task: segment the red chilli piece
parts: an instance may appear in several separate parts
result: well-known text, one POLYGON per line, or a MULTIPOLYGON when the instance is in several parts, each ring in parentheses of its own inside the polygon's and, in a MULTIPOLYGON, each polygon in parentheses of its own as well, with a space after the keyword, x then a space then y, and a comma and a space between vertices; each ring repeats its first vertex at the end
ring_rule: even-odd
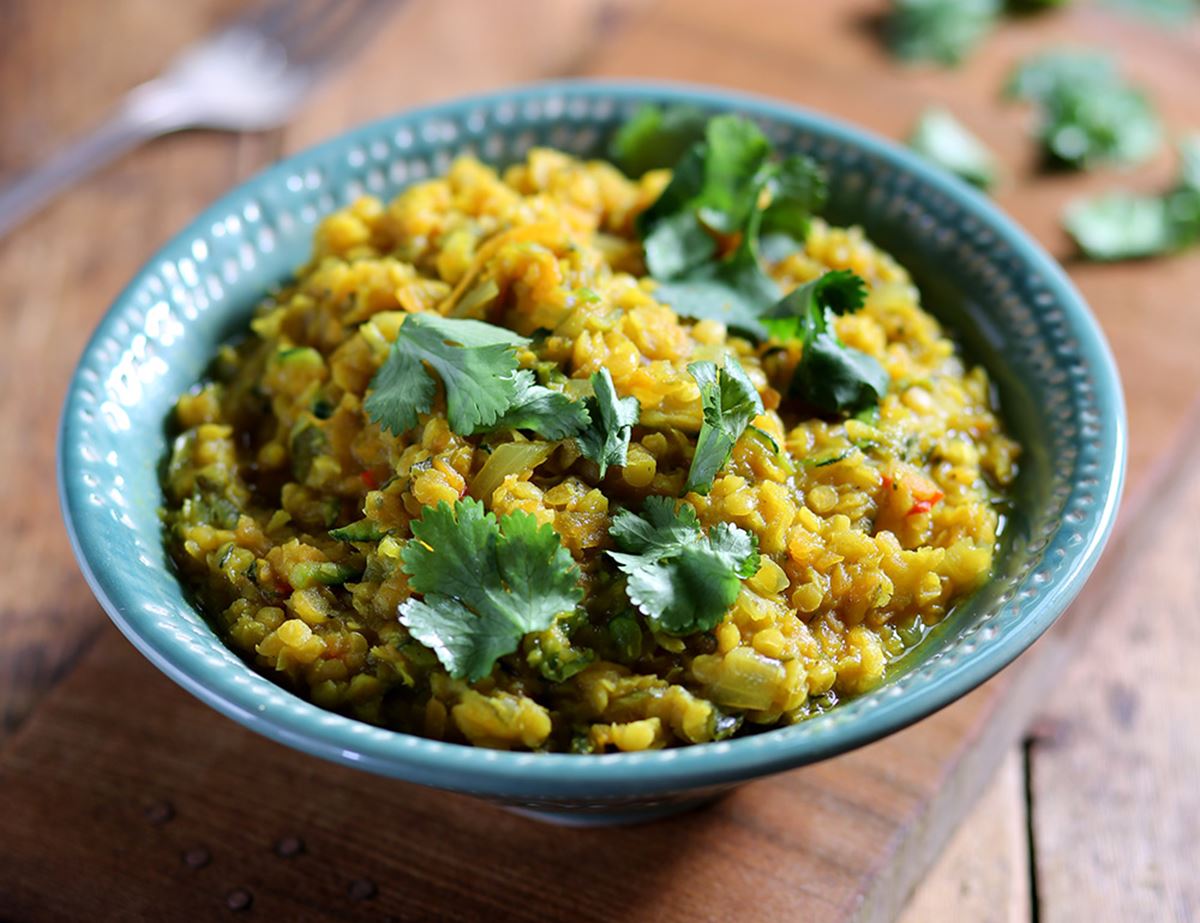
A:
POLYGON ((370 490, 374 490, 378 488, 379 482, 375 474, 369 470, 364 470, 361 474, 361 479, 366 487, 370 490))
POLYGON ((906 514, 906 516, 911 516, 932 511, 933 506, 944 498, 944 492, 937 491, 930 496, 916 500, 906 514))

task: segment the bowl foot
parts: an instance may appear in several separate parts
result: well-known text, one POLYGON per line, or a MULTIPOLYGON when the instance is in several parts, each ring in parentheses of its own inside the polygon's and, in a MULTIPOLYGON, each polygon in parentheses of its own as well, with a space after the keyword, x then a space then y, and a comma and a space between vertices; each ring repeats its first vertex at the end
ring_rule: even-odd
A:
POLYGON ((700 808, 713 802, 725 794, 723 790, 698 796, 659 800, 642 803, 606 805, 591 804, 575 807, 566 805, 559 807, 533 807, 505 804, 500 806, 508 811, 540 822, 559 826, 576 827, 595 827, 633 825, 655 821, 700 808))

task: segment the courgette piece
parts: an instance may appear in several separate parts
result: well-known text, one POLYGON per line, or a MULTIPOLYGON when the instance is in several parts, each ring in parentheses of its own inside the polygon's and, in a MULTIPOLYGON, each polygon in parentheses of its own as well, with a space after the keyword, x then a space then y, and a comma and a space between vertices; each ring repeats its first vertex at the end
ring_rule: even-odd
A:
POLYGON ((324 432, 315 425, 309 424, 292 432, 289 445, 291 458, 292 473, 297 483, 303 483, 311 470, 314 460, 325 451, 328 441, 324 432))
POLYGON ((377 542, 387 534, 387 530, 381 529, 378 524, 366 518, 339 528, 330 530, 328 534, 336 540, 348 542, 377 542))
POLYGON ((746 430, 747 434, 758 441, 772 453, 780 466, 790 475, 795 473, 795 467, 789 453, 768 433, 760 428, 750 424, 746 430))
POLYGON ((361 576, 362 569, 348 565, 331 562, 315 562, 307 561, 293 565, 289 575, 289 583, 296 589, 302 589, 318 584, 329 586, 341 585, 361 576))
POLYGON ((818 468, 828 466, 843 461, 857 450, 852 446, 840 449, 835 449, 802 459, 801 464, 807 468, 818 468))
POLYGON ((641 627, 635 618, 627 614, 623 614, 615 617, 609 622, 607 628, 610 639, 616 651, 615 659, 624 664, 632 664, 641 656, 643 647, 643 636, 641 627))
POLYGON ((323 368, 325 364, 324 358, 318 350, 307 346, 282 348, 275 354, 275 359, 279 364, 300 367, 308 366, 314 368, 323 368))

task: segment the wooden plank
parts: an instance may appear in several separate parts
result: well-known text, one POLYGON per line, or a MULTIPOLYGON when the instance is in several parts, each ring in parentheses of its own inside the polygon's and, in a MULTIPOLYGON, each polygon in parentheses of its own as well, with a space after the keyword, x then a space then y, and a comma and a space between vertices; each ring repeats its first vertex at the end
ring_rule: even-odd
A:
POLYGON ((919 886, 899 919, 899 923, 916 923, 952 919, 970 920, 974 923, 1029 923, 1033 920, 1028 847, 1024 753, 1015 747, 1005 757, 984 795, 966 816, 939 859, 919 886))
POLYGON ((1081 640, 1082 647, 1038 725, 1031 752, 1036 878, 1044 923, 1084 920, 1191 921, 1200 909, 1200 874, 1196 861, 1195 836, 1200 827, 1200 741, 1195 705, 1200 699, 1200 622, 1197 618, 1200 578, 1196 557, 1195 524, 1200 518, 1200 425, 1178 467, 1178 475, 1150 504, 1136 538, 1147 550, 1111 584, 1111 592, 1089 616, 1101 622, 1103 630, 1081 640))
POLYGON ((401 108, 467 94, 493 91, 499 86, 576 72, 586 59, 591 43, 643 4, 643 0, 507 0, 502 4, 481 3, 477 0, 420 0, 403 4, 399 13, 380 25, 379 33, 352 64, 323 85, 285 131, 285 148, 289 153, 341 132, 354 125, 395 112, 401 108))
MULTIPOLYGON (((82 184, 0 242, 0 314, 5 326, 4 358, 0 363, 0 418, 17 437, 0 440, 0 517, 7 540, 0 564, 0 739, 16 725, 95 633, 103 620, 76 566, 61 525, 54 485, 56 428, 67 379, 88 334, 111 300, 146 257, 209 201, 272 154, 272 140, 199 134, 165 139, 82 184)), ((90 128, 127 88, 150 77, 177 49, 236 7, 236 0, 166 5, 150 0, 117 4, 65 0, 51 4, 0 4, 0 169, 9 175, 41 158, 72 135, 90 128)))
MULTIPOLYGON (((0 852, 0 917, 71 918, 119 915, 192 920, 224 912, 228 891, 246 887, 260 912, 295 918, 457 915, 467 919, 500 915, 713 919, 743 915, 749 905, 764 915, 821 920, 893 920, 902 902, 1019 734, 1074 642, 1069 632, 1055 632, 1003 676, 923 724, 844 758, 753 785, 699 815, 642 830, 567 834, 542 828, 468 801, 326 766, 247 734, 172 688, 107 628, 99 645, 0 757, 0 814, 7 822, 0 852), (302 864, 279 863, 268 850, 275 838, 301 834, 310 847, 302 864), (354 876, 372 878, 380 894, 360 905, 346 902, 354 876), (174 820, 154 827, 141 813, 165 799, 174 804, 174 820), (180 854, 206 848, 209 864, 193 870, 180 854), (494 862, 496 844, 504 844, 505 863, 494 862)), ((1021 164, 1023 113, 995 103, 995 83, 1014 57, 1044 41, 1118 41, 1178 125, 1200 124, 1200 101, 1187 91, 1195 36, 1148 30, 1089 7, 1003 29, 962 72, 897 71, 864 25, 881 7, 871 2, 763 2, 750 17, 717 0, 672 0, 633 14, 626 27, 595 43, 586 70, 728 83, 821 106, 895 136, 930 99, 946 99, 1014 164, 1021 164)), ((12 241, 0 243, 0 272, 26 288, 2 296, 6 320, 28 299, 59 311, 53 337, 30 317, 21 353, 40 357, 52 342, 63 345, 55 380, 61 382, 81 342, 68 340, 93 322, 104 302, 95 289, 124 279, 137 256, 120 273, 90 241, 98 236, 137 239, 148 253, 144 223, 188 214, 174 187, 197 169, 189 160, 151 174, 150 195, 132 182, 155 149, 131 161, 123 183, 92 202, 63 203, 73 221, 28 235, 20 261, 11 258, 12 241), (51 259, 57 287, 27 267, 51 259), (79 240, 66 250, 61 236, 73 229, 79 240)), ((1177 293, 1196 290, 1198 264, 1188 257, 1145 266, 1073 267, 1115 342, 1126 378, 1134 430, 1133 485, 1146 486, 1152 460, 1172 446, 1186 396, 1200 389, 1200 369, 1190 358, 1200 316, 1181 309, 1177 293)), ((512 46, 532 55, 545 44, 546 24, 505 20, 446 75, 447 50, 429 49, 415 8, 402 14, 341 80, 330 87, 287 139, 291 148, 351 120, 443 94, 433 83, 479 58, 513 28, 544 41, 512 46)), ((49 550, 0 575, 24 613, 0 626, 49 624, 42 643, 63 645, 95 622, 95 610, 45 525, 54 512, 28 481, 0 503, 24 527, 15 531, 49 550), (42 581, 21 580, 35 566, 42 581)), ((1112 178, 1033 178, 1017 165, 1000 202, 1058 252, 1065 253, 1056 225, 1057 206, 1079 190, 1112 178)), ((43 39, 44 57, 9 70, 11 54, 0 56, 0 99, 10 108, 35 74, 53 82, 65 55, 87 58, 102 27, 96 13, 75 38, 43 39)), ((48 431, 30 430, 39 446, 0 456, 13 471, 50 458, 48 431)), ((461 89, 530 74, 523 57, 506 73, 500 66, 461 89)), ((139 22, 153 22, 149 0, 140 0, 137 23, 107 15, 133 43, 139 22)), ((9 381, 45 374, 46 366, 27 363, 9 381)), ((50 14, 31 4, 13 15, 22 22, 50 14)), ((180 151, 217 138, 173 139, 180 151)), ((1154 181, 1170 170, 1165 155, 1147 177, 1154 181)), ((9 660, 26 663, 37 645, 25 645, 9 660)), ((1076 612, 1094 611, 1098 590, 1076 612)), ((25 408, 2 406, 5 420, 25 408)), ((578 52, 554 60, 580 62, 578 52)))

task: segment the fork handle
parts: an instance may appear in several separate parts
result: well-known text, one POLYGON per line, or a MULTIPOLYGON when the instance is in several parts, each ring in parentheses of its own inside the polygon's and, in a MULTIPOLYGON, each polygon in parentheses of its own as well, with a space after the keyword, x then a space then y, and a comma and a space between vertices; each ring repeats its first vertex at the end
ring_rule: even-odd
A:
POLYGON ((110 118, 88 134, 54 153, 43 163, 0 187, 0 239, 71 184, 91 174, 147 140, 186 125, 173 112, 163 88, 151 82, 133 90, 110 118))

